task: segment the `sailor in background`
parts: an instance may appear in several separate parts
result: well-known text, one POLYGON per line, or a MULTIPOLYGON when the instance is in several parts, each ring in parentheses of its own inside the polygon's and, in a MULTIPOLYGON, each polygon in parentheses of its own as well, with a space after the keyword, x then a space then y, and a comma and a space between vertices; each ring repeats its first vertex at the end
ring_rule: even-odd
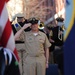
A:
MULTIPOLYGON (((12 26, 11 24, 13 31, 13 32, 15 36, 16 32, 20 30, 24 25, 28 23, 28 20, 23 17, 25 16, 21 13, 17 13, 19 14, 15 14, 12 18, 12 22, 11 20, 12 26), (17 23, 13 24, 13 22, 16 18, 17 19, 17 23)), ((22 39, 18 41, 14 41, 17 43, 15 44, 20 43, 24 43, 24 41, 22 41, 22 39)), ((27 28, 23 31, 27 31, 26 32, 31 30, 31 28, 29 27, 27 28)), ((23 36, 23 35, 22 34, 22 36, 23 36)))
MULTIPOLYGON (((19 30, 22 29, 20 28, 24 26, 24 24, 28 23, 27 19, 25 19, 23 14, 21 13, 17 13, 19 14, 14 15, 11 22, 13 22, 17 17, 17 23, 13 24, 12 26, 14 34, 19 30)), ((24 30, 26 31, 30 31, 32 29, 28 28, 26 29, 24 30)))
POLYGON ((60 17, 56 18, 55 22, 52 27, 48 27, 49 31, 50 29, 49 39, 52 44, 54 48, 52 48, 53 50, 52 51, 56 48, 54 47, 58 47, 59 48, 63 46, 63 42, 64 30, 64 19, 60 17))
MULTIPOLYGON (((26 54, 24 46, 24 42, 22 38, 24 35, 25 30, 26 31, 30 31, 31 30, 29 26, 28 28, 25 29, 22 34, 20 38, 20 40, 16 41, 15 40, 16 48, 17 48, 20 60, 19 63, 20 71, 21 75, 24 75, 24 68, 23 70, 24 66, 24 62, 26 54)), ((11 20, 12 25, 11 25, 13 30, 14 36, 26 23, 27 25, 28 21, 25 17, 24 19, 24 15, 20 13, 17 14, 15 14, 12 18, 12 22, 11 20), (17 21, 16 22, 16 23, 13 22, 17 21)), ((14 74, 13 73, 13 75, 14 75, 14 74)), ((18 74, 17 73, 17 75, 18 75, 18 74)))
POLYGON ((60 70, 63 75, 63 49, 64 43, 63 45, 64 41, 63 40, 65 27, 64 26, 64 17, 63 19, 61 15, 60 17, 56 18, 57 23, 54 27, 52 31, 53 32, 53 36, 51 37, 54 41, 54 45, 55 47, 53 52, 54 62, 55 63, 57 63, 60 70))

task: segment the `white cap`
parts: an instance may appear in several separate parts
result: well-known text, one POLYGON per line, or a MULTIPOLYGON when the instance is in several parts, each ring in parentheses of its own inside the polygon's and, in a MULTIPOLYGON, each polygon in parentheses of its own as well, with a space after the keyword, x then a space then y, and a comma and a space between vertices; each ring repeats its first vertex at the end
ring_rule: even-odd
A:
POLYGON ((17 12, 16 17, 24 17, 24 14, 20 13, 18 13, 17 12))
POLYGON ((24 14, 20 13, 18 13, 13 16, 12 17, 11 21, 13 21, 17 18, 15 17, 24 17, 24 14))

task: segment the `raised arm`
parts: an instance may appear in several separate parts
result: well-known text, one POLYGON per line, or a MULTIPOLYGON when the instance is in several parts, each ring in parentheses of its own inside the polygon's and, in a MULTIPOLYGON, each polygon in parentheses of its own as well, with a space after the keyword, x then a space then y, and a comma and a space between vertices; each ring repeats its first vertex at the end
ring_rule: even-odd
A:
POLYGON ((31 26, 31 23, 27 23, 29 24, 25 24, 15 35, 14 38, 15 40, 19 40, 19 38, 21 34, 24 30, 25 28, 26 30, 26 28, 31 26))

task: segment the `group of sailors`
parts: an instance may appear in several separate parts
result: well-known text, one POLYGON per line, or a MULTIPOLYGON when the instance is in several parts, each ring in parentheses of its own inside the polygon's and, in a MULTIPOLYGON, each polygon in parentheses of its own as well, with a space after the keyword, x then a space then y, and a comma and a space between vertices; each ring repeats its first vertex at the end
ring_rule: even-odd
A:
MULTIPOLYGON (((65 27, 64 29, 64 19, 61 17, 57 17, 59 18, 56 18, 54 22, 56 24, 50 25, 52 24, 46 25, 44 25, 44 22, 42 22, 38 19, 37 18, 38 22, 39 27, 38 25, 40 31, 41 31, 45 33, 46 33, 47 36, 51 44, 52 44, 50 48, 50 63, 57 63, 59 68, 60 68, 60 69, 63 74, 63 45, 64 41, 63 40, 65 27), (52 52, 52 57, 51 55, 52 52)), ((22 28, 25 24, 30 23, 35 23, 36 22, 36 18, 35 17, 28 19, 24 18, 24 15, 20 13, 16 14, 16 15, 12 20, 11 22, 14 35, 15 35, 17 31, 21 29, 21 26, 22 28), (17 23, 15 24, 13 24, 13 22, 15 19, 16 17, 17 19, 17 23)), ((31 28, 29 27, 24 30, 26 32, 31 30, 31 28)), ((24 43, 24 42, 20 40, 21 41, 16 41, 16 43, 24 43)))

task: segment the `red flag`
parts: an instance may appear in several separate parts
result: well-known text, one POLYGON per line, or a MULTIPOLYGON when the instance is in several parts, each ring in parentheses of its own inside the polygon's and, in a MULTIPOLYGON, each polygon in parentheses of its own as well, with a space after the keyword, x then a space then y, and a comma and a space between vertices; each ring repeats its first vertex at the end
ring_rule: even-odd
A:
POLYGON ((19 61, 19 59, 18 54, 16 48, 15 47, 15 43, 13 33, 10 22, 8 17, 8 13, 6 7, 6 2, 9 0, 0 0, 1 1, 0 8, 0 42, 1 46, 2 46, 9 49, 13 51, 19 61))

